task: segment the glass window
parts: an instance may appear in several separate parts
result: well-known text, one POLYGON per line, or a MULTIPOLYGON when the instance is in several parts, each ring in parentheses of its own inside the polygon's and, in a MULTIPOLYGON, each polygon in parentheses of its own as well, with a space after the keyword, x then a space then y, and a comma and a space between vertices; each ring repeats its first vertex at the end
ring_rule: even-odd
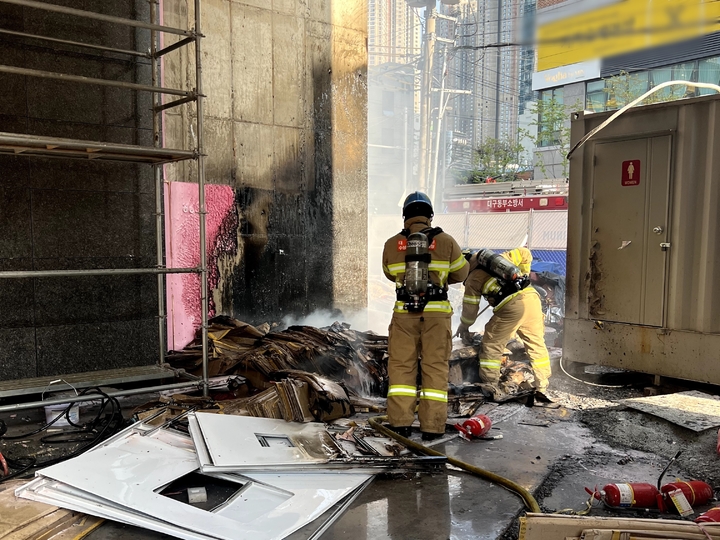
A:
POLYGON ((586 90, 587 103, 586 105, 587 109, 594 112, 598 112, 606 110, 607 93, 605 90, 605 80, 593 81, 587 83, 586 90))
MULTIPOLYGON (((693 81, 697 79, 694 77, 696 64, 695 62, 691 62, 687 63, 684 63, 673 66, 673 80, 693 81)), ((673 88, 674 96, 676 98, 680 98, 689 95, 694 95, 694 88, 686 86, 678 86, 673 88)))
POLYGON ((563 102, 563 88, 543 90, 540 95, 540 103, 538 103, 538 128, 539 146, 543 147, 559 145, 561 132, 564 126, 564 115, 557 115, 558 106, 562 106, 563 102))
MULTIPOLYGON (((715 84, 716 85, 720 85, 720 57, 713 58, 699 61, 698 72, 698 82, 715 84)), ((696 93, 699 95, 707 95, 716 93, 714 90, 702 88, 698 88, 696 93)))
MULTIPOLYGON (((672 69, 668 67, 669 68, 660 68, 651 70, 650 75, 650 82, 653 88, 654 87, 662 83, 670 81, 672 78, 672 69)), ((658 92, 653 95, 655 101, 662 101, 672 99, 673 91, 671 87, 668 87, 658 92)))

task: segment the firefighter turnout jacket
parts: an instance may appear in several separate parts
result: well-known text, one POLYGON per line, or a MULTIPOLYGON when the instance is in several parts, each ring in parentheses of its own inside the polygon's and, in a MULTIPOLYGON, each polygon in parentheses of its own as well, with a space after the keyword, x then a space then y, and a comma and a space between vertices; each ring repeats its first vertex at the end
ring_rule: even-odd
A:
MULTIPOLYGON (((464 281, 468 274, 468 265, 457 242, 447 233, 442 232, 433 237, 429 247, 429 251, 431 258, 429 265, 429 279, 440 289, 447 289, 448 285, 464 281)), ((403 287, 405 275, 405 257, 407 249, 407 233, 424 232, 431 229, 430 219, 418 215, 405 221, 405 234, 399 233, 386 241, 383 253, 383 270, 386 277, 395 283, 397 290, 403 287)), ((425 305, 422 314, 427 317, 449 317, 452 313, 452 308, 448 299, 442 300, 431 300, 425 305)), ((395 304, 394 313, 398 314, 409 315, 403 301, 397 300, 395 304)))
MULTIPOLYGON (((498 302, 493 302, 493 298, 502 288, 497 279, 478 266, 477 255, 473 255, 470 260, 470 271, 465 283, 461 321, 469 327, 474 324, 478 315, 481 298, 485 297, 494 308, 494 314, 485 327, 479 359, 480 376, 483 381, 495 384, 499 381, 503 355, 508 342, 517 334, 524 343, 535 374, 536 388, 541 391, 546 389, 551 372, 549 356, 544 340, 544 316, 539 295, 533 287, 529 286, 513 294, 504 297, 498 302)), ((529 274, 533 256, 528 248, 521 247, 500 254, 520 269, 523 274, 529 274)))
MULTIPOLYGON (((430 299, 420 312, 407 311, 404 300, 397 299, 389 329, 388 351, 389 355, 388 369, 389 379, 388 402, 388 418, 392 427, 410 427, 414 420, 416 406, 419 398, 418 414, 422 432, 439 434, 444 433, 447 416, 448 363, 451 350, 451 322, 452 308, 445 295, 445 299, 430 299), (418 390, 418 367, 421 375, 421 385, 418 390)), ((457 242, 448 234, 441 232, 433 237, 429 246, 430 261, 428 266, 429 278, 438 290, 446 291, 448 284, 462 282, 468 275, 468 265, 457 242)), ((405 275, 405 256, 407 248, 407 235, 416 232, 430 232, 430 218, 418 216, 405 220, 404 231, 390 238, 385 244, 383 254, 383 271, 387 278, 394 282, 398 291, 403 288, 405 275)))

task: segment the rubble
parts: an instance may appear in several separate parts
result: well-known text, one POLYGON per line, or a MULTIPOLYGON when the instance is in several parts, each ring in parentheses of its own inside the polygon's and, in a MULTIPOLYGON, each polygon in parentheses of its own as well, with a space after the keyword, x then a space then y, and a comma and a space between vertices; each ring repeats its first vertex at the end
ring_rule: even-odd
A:
MULTIPOLYGON (((38 471, 34 480, 17 488, 17 496, 63 508, 63 518, 75 519, 73 512, 82 512, 190 540, 220 539, 229 540, 260 539, 281 539, 312 522, 333 506, 345 504, 369 485, 375 472, 408 468, 434 468, 445 463, 445 459, 429 456, 415 456, 393 441, 379 437, 371 430, 355 426, 332 433, 325 424, 287 422, 282 420, 238 416, 188 410, 174 416, 164 407, 155 411, 145 411, 141 420, 83 454, 38 471), (187 421, 188 434, 183 431, 181 420, 187 421), (350 451, 342 442, 353 443, 350 451)), ((331 517, 336 520, 342 512, 337 510, 331 517)))
MULTIPOLYGON (((325 329, 306 326, 292 326, 282 332, 263 332, 269 325, 257 328, 228 317, 211 318, 208 334, 209 338, 211 375, 242 375, 257 389, 267 389, 278 373, 290 370, 306 371, 340 382, 357 395, 385 395, 387 384, 387 337, 353 330, 348 325, 337 322, 325 329)), ((202 358, 199 341, 195 340, 182 351, 171 351, 166 360, 174 367, 195 374, 200 374, 202 358)))
MULTIPOLYGON (((307 326, 292 326, 280 332, 268 332, 269 323, 256 328, 246 323, 227 317, 212 318, 209 330, 211 363, 210 373, 241 377, 248 384, 236 386, 233 391, 238 400, 222 401, 222 407, 226 413, 300 421, 325 421, 352 415, 352 406, 368 410, 381 411, 387 390, 387 337, 353 330, 346 324, 336 322, 324 329, 307 326)), ((492 397, 497 401, 507 401, 532 394, 534 376, 522 344, 517 340, 509 344, 501 380, 502 396, 490 396, 479 384, 477 359, 482 337, 476 336, 473 344, 452 350, 450 360, 448 414, 451 418, 472 416, 479 406, 492 397)), ((197 340, 179 352, 171 352, 166 358, 173 367, 200 374, 201 352, 197 340)))

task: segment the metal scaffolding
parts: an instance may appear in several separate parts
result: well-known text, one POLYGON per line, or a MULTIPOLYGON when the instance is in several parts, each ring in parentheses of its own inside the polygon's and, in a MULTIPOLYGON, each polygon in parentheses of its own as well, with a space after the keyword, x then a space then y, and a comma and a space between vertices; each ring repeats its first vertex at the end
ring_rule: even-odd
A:
MULTIPOLYGON (((46 78, 98 86, 108 86, 153 94, 153 147, 0 132, 0 154, 51 157, 151 164, 154 168, 156 227, 156 268, 75 270, 11 271, 0 272, 0 279, 38 278, 47 277, 147 274, 157 274, 159 355, 157 366, 163 368, 167 341, 166 332, 165 274, 196 273, 200 278, 202 358, 202 378, 195 381, 148 387, 145 392, 175 389, 195 384, 202 388, 204 397, 208 395, 208 303, 206 242, 205 171, 203 133, 203 103, 202 84, 200 0, 194 0, 195 19, 192 31, 160 25, 160 6, 158 0, 150 0, 150 22, 118 17, 30 0, 0 0, 3 3, 149 30, 151 46, 149 52, 121 49, 0 29, 0 34, 46 43, 50 46, 57 44, 151 60, 152 82, 148 85, 9 66, 0 64, 0 72, 32 77, 46 78), (163 164, 195 159, 199 201, 199 266, 192 268, 165 268, 163 242, 164 224, 163 201, 163 164), (192 102, 196 103, 195 136, 196 146, 190 150, 162 148, 162 112, 168 109, 192 102), (195 53, 195 89, 191 91, 162 87, 160 75, 161 59, 164 55, 186 46, 195 53), (161 49, 161 37, 164 33, 181 37, 178 41, 161 49), (173 101, 163 102, 163 95, 181 96, 173 101)), ((0 406, 0 412, 38 407, 52 403, 46 400, 19 404, 0 406)), ((110 376, 107 371, 102 373, 105 378, 93 382, 104 384, 134 379, 126 376, 110 376)), ((92 400, 98 396, 88 395, 71 398, 51 400, 53 404, 92 400)), ((29 382, 18 393, 32 393, 35 387, 29 382)), ((120 391, 117 395, 135 394, 144 390, 120 391)))

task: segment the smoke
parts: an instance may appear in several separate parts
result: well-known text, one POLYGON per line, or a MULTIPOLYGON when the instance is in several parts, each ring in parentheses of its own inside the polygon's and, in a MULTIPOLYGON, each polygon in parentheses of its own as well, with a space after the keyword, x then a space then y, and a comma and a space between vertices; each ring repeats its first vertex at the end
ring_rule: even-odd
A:
POLYGON ((319 328, 327 327, 331 325, 335 322, 339 322, 349 324, 352 329, 363 332, 370 331, 380 335, 387 335, 388 327, 391 314, 392 306, 387 316, 387 324, 382 324, 380 314, 371 312, 369 309, 345 313, 336 309, 332 310, 324 309, 317 310, 306 316, 299 317, 295 316, 285 316, 276 330, 283 330, 291 326, 311 326, 319 328))

